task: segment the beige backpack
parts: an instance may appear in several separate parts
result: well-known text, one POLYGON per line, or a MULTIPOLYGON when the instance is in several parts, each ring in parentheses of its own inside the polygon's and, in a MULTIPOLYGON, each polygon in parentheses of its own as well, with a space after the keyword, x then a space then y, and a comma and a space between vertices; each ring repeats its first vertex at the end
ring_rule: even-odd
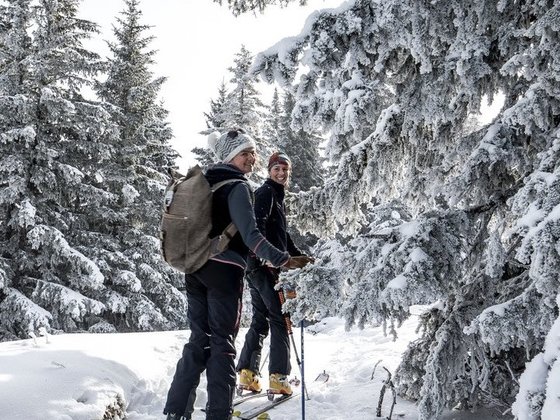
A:
POLYGON ((234 182, 245 182, 238 179, 231 179, 220 182, 211 187, 198 164, 190 169, 185 177, 174 171, 171 180, 165 191, 163 210, 160 227, 160 235, 161 249, 164 260, 177 270, 189 274, 195 272, 205 264, 209 258, 222 252, 226 249, 231 239, 237 232, 236 226, 231 222, 218 237, 209 238, 212 227, 212 194, 222 186, 234 182))

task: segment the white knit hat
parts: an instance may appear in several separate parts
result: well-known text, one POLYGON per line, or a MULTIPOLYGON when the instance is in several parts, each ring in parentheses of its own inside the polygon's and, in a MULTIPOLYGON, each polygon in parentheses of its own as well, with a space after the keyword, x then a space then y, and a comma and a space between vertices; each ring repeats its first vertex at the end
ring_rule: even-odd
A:
POLYGON ((256 143, 243 129, 233 129, 220 135, 220 132, 213 132, 208 137, 208 145, 220 162, 227 163, 231 161, 237 154, 246 149, 251 148, 256 148, 256 143))

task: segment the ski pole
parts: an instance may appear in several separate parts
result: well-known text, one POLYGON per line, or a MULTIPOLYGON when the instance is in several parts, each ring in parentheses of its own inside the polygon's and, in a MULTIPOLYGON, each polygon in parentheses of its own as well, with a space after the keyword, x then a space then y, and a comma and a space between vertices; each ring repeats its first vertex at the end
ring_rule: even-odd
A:
MULTIPOLYGON (((290 318, 289 314, 284 314, 285 323, 286 325, 287 331, 290 337, 292 346, 296 359, 300 372, 300 374, 303 378, 303 367, 302 362, 299 357, 297 350, 297 348, 293 334, 291 318, 290 318)), ((284 293, 281 288, 278 293, 280 300, 282 306, 285 302, 285 297, 284 293)), ((305 399, 309 399, 309 397, 304 383, 302 386, 303 392, 305 399)))
POLYGON ((263 372, 264 368, 269 356, 270 352, 270 350, 269 350, 266 355, 264 359, 261 364, 260 368, 260 372, 263 372))
MULTIPOLYGON (((298 366, 299 366, 300 374, 302 377, 302 388, 304 392, 304 395, 305 399, 309 399, 309 397, 305 384, 303 380, 304 375, 303 366, 303 359, 300 360, 297 350, 297 348, 293 334, 290 327, 290 331, 289 334, 291 339, 292 345, 298 366)), ((291 321, 290 319, 290 323, 291 325, 291 321)), ((302 350, 303 352, 303 348, 302 346, 302 350)))
MULTIPOLYGON (((300 322, 301 330, 301 369, 302 383, 302 387, 305 391, 306 395, 307 393, 305 385, 305 379, 304 358, 304 325, 303 318, 300 322)), ((302 395, 302 420, 305 420, 305 401, 308 397, 307 394, 305 399, 302 395)))

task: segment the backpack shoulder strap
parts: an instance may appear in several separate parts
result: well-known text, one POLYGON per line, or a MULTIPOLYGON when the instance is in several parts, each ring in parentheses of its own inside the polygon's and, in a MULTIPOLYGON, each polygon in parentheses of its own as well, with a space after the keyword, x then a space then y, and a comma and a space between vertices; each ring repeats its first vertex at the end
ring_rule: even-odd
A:
MULTIPOLYGON (((218 249, 224 249, 232 238, 237 234, 238 230, 234 223, 230 222, 223 231, 220 237, 218 244, 218 249)), ((240 179, 229 179, 217 183, 212 186, 211 190, 213 193, 223 186, 227 184, 241 182, 247 182, 240 179)))
POLYGON ((223 181, 222 181, 215 184, 211 187, 211 191, 214 193, 215 192, 220 188, 225 185, 232 183, 239 182, 247 182, 240 179, 228 179, 223 181))

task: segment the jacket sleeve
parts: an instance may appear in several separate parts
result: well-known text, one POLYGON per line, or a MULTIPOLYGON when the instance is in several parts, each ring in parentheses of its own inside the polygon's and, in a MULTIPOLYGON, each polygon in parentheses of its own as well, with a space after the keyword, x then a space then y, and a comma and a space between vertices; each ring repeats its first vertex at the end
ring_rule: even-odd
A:
POLYGON ((285 264, 289 260, 290 256, 288 252, 281 251, 272 245, 263 235, 257 227, 256 221, 250 196, 249 188, 246 183, 242 182, 233 187, 228 197, 228 201, 229 211, 233 222, 236 226, 246 246, 258 257, 268 261, 275 267, 279 267, 285 264))
POLYGON ((302 251, 296 246, 292 239, 290 235, 286 231, 287 239, 287 249, 291 257, 292 256, 300 256, 304 255, 302 251))

